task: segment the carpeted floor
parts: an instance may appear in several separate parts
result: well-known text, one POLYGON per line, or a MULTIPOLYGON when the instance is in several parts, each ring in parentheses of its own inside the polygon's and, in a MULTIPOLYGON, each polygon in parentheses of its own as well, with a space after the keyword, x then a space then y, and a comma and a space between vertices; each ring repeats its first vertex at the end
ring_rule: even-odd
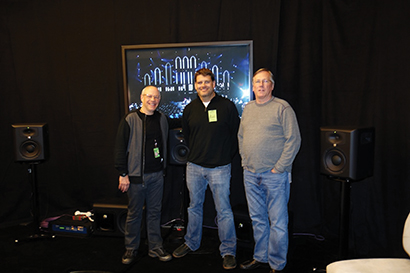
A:
MULTIPOLYGON (((168 262, 161 262, 157 259, 151 258, 147 255, 147 247, 143 239, 136 262, 130 265, 123 265, 120 259, 124 251, 123 240, 121 236, 102 235, 92 234, 85 236, 58 234, 53 238, 46 236, 36 239, 23 240, 34 233, 30 225, 21 225, 0 229, 0 272, 7 273, 33 273, 40 272, 45 273, 54 272, 58 273, 91 272, 99 273, 106 272, 112 273, 129 272, 168 272, 172 273, 205 272, 217 273, 218 272, 228 272, 222 268, 222 260, 219 256, 217 230, 208 228, 204 228, 203 242, 200 249, 180 259, 174 259, 168 262), (18 238, 18 243, 14 242, 18 238)), ((336 245, 324 240, 309 235, 293 235, 290 241, 288 264, 284 272, 306 273, 311 272, 324 272, 325 265, 335 259, 336 245)), ((171 253, 181 242, 181 233, 171 228, 163 228, 164 248, 171 253)), ((253 257, 251 244, 243 240, 238 243, 237 256, 238 264, 253 257)), ((269 269, 262 269, 251 270, 256 273, 269 272, 269 269)), ((230 272, 246 272, 238 267, 230 272)))

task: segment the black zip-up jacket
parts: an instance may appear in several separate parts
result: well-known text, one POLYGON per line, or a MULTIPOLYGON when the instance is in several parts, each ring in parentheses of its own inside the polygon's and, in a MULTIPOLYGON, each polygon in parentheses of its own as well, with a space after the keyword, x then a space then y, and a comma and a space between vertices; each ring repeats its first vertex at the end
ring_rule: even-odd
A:
POLYGON ((182 121, 183 134, 189 148, 188 161, 203 167, 212 168, 225 165, 231 163, 234 156, 238 149, 238 145, 237 134, 240 120, 236 105, 228 99, 220 96, 217 93, 206 108, 199 97, 198 97, 185 107, 183 114, 182 121))

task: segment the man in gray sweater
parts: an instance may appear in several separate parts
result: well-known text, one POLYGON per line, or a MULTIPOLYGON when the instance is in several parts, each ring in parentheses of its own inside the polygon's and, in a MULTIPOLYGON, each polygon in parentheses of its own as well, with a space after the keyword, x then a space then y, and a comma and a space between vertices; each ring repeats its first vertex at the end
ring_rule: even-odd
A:
POLYGON ((253 79, 253 91, 256 99, 248 103, 244 109, 238 134, 239 148, 242 159, 242 164, 244 171, 244 181, 249 213, 252 221, 255 244, 253 259, 241 264, 241 269, 252 269, 269 264, 272 273, 278 272, 285 267, 288 248, 288 204, 290 189, 292 163, 300 148, 301 138, 295 113, 290 105, 284 100, 273 96, 274 82, 273 75, 269 70, 262 68, 255 72, 253 79))

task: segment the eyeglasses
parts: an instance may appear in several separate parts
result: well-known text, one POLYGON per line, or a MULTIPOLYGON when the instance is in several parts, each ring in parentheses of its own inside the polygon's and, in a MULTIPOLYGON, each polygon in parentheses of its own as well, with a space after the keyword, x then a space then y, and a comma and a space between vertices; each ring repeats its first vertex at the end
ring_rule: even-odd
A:
POLYGON ((156 96, 144 94, 142 95, 149 99, 153 99, 158 100, 160 99, 160 96, 156 96))
POLYGON ((256 84, 260 84, 261 83, 266 84, 271 83, 271 80, 264 79, 262 80, 258 79, 253 82, 256 84))

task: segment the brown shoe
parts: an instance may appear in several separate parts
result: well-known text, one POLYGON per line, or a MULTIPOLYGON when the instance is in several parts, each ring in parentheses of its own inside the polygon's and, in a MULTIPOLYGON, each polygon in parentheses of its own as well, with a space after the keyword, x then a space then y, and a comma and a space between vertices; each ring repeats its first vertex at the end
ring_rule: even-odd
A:
POLYGON ((223 268, 227 270, 233 269, 236 268, 237 265, 235 257, 232 255, 227 255, 223 257, 223 268))
POLYGON ((254 259, 245 262, 240 265, 240 268, 245 270, 249 270, 254 269, 261 267, 266 268, 268 267, 268 265, 267 263, 263 263, 258 261, 254 259))
POLYGON ((184 243, 175 250, 174 249, 173 256, 176 258, 181 258, 188 254, 188 253, 192 251, 188 246, 184 243))
POLYGON ((136 258, 137 252, 136 250, 131 249, 127 249, 123 256, 122 257, 122 263, 125 264, 131 264, 134 260, 136 258))

